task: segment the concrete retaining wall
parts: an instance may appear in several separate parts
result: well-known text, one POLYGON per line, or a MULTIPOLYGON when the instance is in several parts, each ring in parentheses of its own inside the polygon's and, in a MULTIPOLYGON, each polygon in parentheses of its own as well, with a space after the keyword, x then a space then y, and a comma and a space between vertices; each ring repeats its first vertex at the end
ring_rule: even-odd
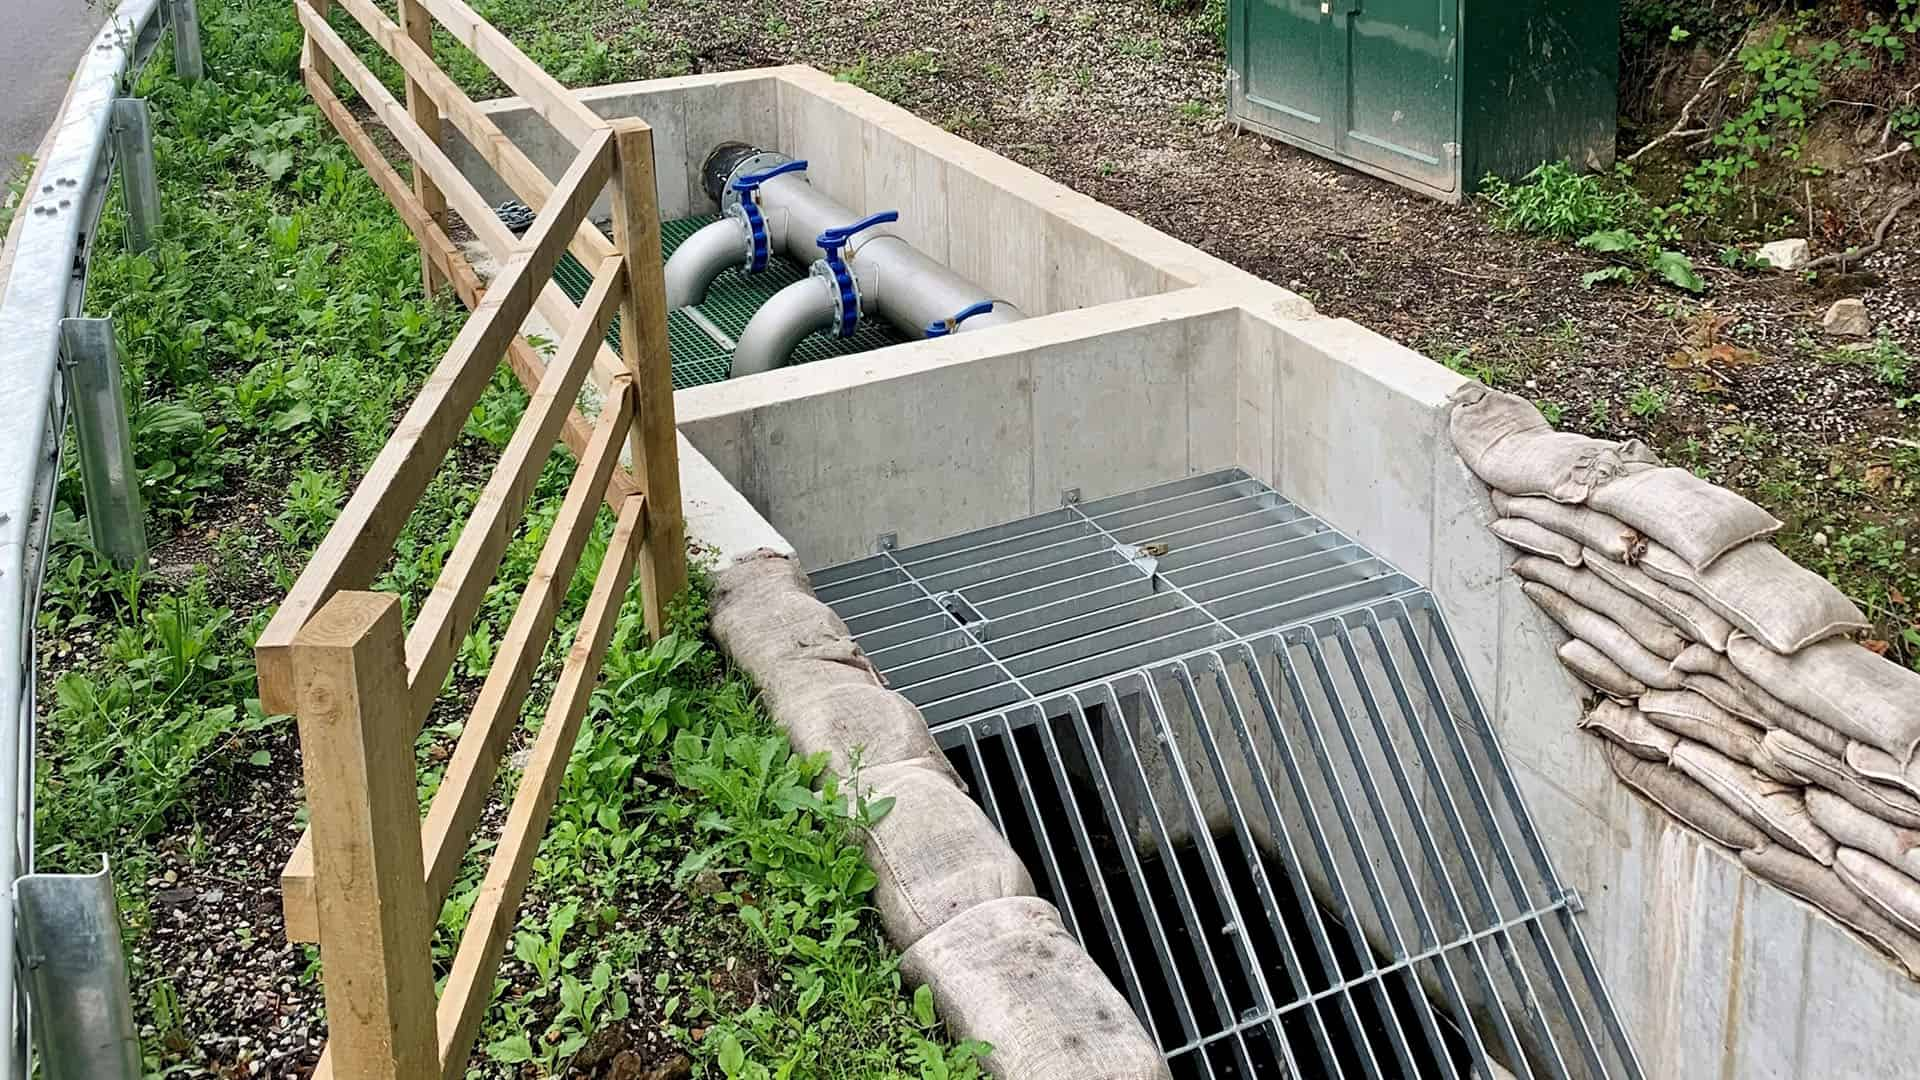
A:
MULTIPOLYGON (((1920 988, 1821 914, 1756 879, 1614 781, 1597 740, 1577 730, 1581 693, 1553 655, 1563 636, 1505 573, 1511 557, 1484 528, 1495 517, 1484 490, 1457 459, 1445 433, 1445 399, 1463 380, 1427 359, 1350 322, 1315 317, 1306 302, 815 71, 786 68, 595 88, 580 95, 605 115, 639 114, 656 126, 663 213, 705 212, 696 170, 708 144, 729 138, 763 142, 812 160, 814 181, 858 210, 901 208, 900 233, 1042 317, 1006 327, 871 352, 680 392, 675 403, 689 454, 683 467, 693 533, 730 552, 786 539, 812 567, 864 555, 886 531, 906 545, 1053 508, 1068 487, 1091 499, 1229 465, 1243 466, 1433 588, 1563 881, 1583 894, 1587 938, 1650 1077, 1904 1076, 1920 1058, 1920 988)), ((509 133, 539 151, 538 119, 512 101, 489 104, 509 133)), ((556 145, 534 157, 556 173, 561 156, 556 145)), ((454 156, 484 177, 469 151, 454 156)))
MULTIPOLYGON (((807 66, 793 66, 599 86, 579 91, 579 98, 603 117, 637 116, 653 126, 657 163, 657 194, 664 219, 718 212, 702 190, 699 169, 708 151, 722 141, 745 141, 809 160, 812 183, 857 212, 901 211, 893 232, 1031 314, 1064 311, 1205 284, 1258 285, 1258 279, 1121 213, 807 66)), ((550 176, 558 176, 574 155, 573 147, 518 98, 482 102, 495 124, 550 176)), ((491 202, 510 200, 514 194, 451 125, 445 127, 448 154, 491 202)), ((1311 310, 1305 301, 1286 293, 1295 312, 1311 310)), ((602 219, 608 211, 604 197, 593 213, 602 219)))

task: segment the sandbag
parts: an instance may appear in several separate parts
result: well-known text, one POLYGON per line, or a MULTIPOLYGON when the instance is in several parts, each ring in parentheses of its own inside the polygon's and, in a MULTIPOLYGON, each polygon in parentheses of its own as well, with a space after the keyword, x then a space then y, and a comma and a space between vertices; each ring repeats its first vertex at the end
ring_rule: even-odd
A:
POLYGON ((1679 740, 1675 734, 1653 724, 1640 710, 1609 700, 1602 700, 1582 718, 1579 726, 1594 732, 1639 758, 1664 763, 1679 740))
POLYGON ((1693 569, 1677 553, 1651 543, 1638 566, 1654 579, 1697 597, 1743 632, 1778 653, 1791 654, 1824 639, 1871 626, 1859 609, 1825 578, 1798 564, 1768 543, 1750 543, 1731 551, 1704 571, 1693 569))
POLYGON ((1770 759, 1804 784, 1817 786, 1845 799, 1862 810, 1891 823, 1910 828, 1920 828, 1920 799, 1896 788, 1874 783, 1857 775, 1841 761, 1786 731, 1773 731, 1766 736, 1765 747, 1770 759))
POLYGON ((1651 690, 1639 700, 1639 708, 1649 723, 1676 736, 1705 745, 1742 764, 1758 766, 1761 759, 1761 743, 1767 731, 1733 715, 1698 693, 1685 690, 1675 691, 1651 690))
POLYGON ((1803 793, 1809 816, 1844 849, 1849 848, 1864 851, 1913 878, 1920 879, 1920 831, 1895 825, 1880 819, 1829 791, 1813 788, 1803 793))
POLYGON ((1451 439, 1464 462, 1482 481, 1498 491, 1517 496, 1542 496, 1564 504, 1585 502, 1596 486, 1614 477, 1628 463, 1658 463, 1649 449, 1640 442, 1612 443, 1576 434, 1555 432, 1536 407, 1523 398, 1471 384, 1454 392, 1449 418, 1451 439))
POLYGON ((783 704, 830 684, 884 685, 882 678, 829 607, 812 596, 804 571, 789 557, 765 550, 749 554, 715 576, 711 596, 711 632, 733 661, 753 679, 776 714, 783 704))
POLYGON ((1877 911, 1842 881, 1836 873, 1779 845, 1769 845, 1762 849, 1741 852, 1741 862, 1750 872, 1824 911, 1901 964, 1911 978, 1920 978, 1920 939, 1904 931, 1877 911))
POLYGON ((1719 844, 1734 850, 1760 847, 1769 843, 1766 834, 1738 814, 1698 783, 1669 765, 1638 757, 1619 745, 1609 742, 1605 748, 1610 766, 1622 782, 1644 796, 1672 817, 1719 844))
POLYGON ((1707 482, 1687 469, 1630 463, 1620 474, 1597 485, 1587 501, 1591 507, 1623 521, 1653 542, 1684 559, 1690 568, 1703 572, 1732 549, 1781 529, 1783 523, 1740 494, 1707 482))
POLYGON ((771 710, 778 716, 788 704, 831 685, 885 686, 884 679, 858 645, 849 637, 791 648, 784 658, 763 673, 755 668, 741 664, 754 678, 771 710))
POLYGON ((1553 560, 1529 556, 1517 560, 1512 569, 1524 580, 1538 582, 1562 592, 1575 602, 1608 617, 1653 654, 1669 659, 1677 657, 1687 644, 1685 637, 1669 622, 1642 602, 1610 584, 1591 571, 1567 566, 1553 560))
POLYGON ((963 786, 933 739, 921 712, 902 695, 875 685, 859 683, 832 683, 798 693, 785 703, 775 719, 786 730, 794 750, 803 755, 827 753, 831 770, 842 778, 852 775, 856 759, 861 767, 870 768, 920 759, 929 767, 948 776, 956 786, 963 786))
POLYGON ((1499 539, 1521 551, 1554 559, 1568 567, 1578 567, 1582 559, 1582 547, 1578 542, 1547 529, 1531 521, 1519 518, 1501 518, 1488 527, 1499 539))
POLYGON ((1034 885, 1025 867, 982 811, 947 775, 910 762, 865 769, 857 777, 858 792, 870 801, 885 798, 895 799, 890 811, 864 833, 868 861, 878 880, 872 896, 883 926, 896 946, 906 948, 962 913, 988 901, 1034 894, 1034 885))
POLYGON ((1849 641, 1831 640, 1812 645, 1794 656, 1786 657, 1745 636, 1735 635, 1728 650, 1734 667, 1771 695, 1845 735, 1886 752, 1904 764, 1913 760, 1916 746, 1920 746, 1920 673, 1901 667, 1849 641))
POLYGON ((1565 667, 1588 686, 1621 700, 1632 700, 1643 694, 1649 689, 1593 646, 1574 637, 1562 644, 1556 652, 1565 667))
POLYGON ((1832 865, 1835 842, 1809 819, 1798 787, 1773 780, 1705 746, 1684 741, 1670 755, 1671 764, 1702 785, 1741 816, 1781 843, 1823 865, 1832 865))
POLYGON ((1510 496, 1496 490, 1491 492, 1492 505, 1501 517, 1526 519, 1555 533, 1576 540, 1583 548, 1593 550, 1612 560, 1630 565, 1637 561, 1645 546, 1645 538, 1622 522, 1585 506, 1563 504, 1546 498, 1527 496, 1510 496))
POLYGON ((1656 580, 1637 568, 1611 561, 1589 551, 1583 553, 1583 565, 1610 584, 1645 604, 1677 627, 1688 637, 1719 651, 1725 651, 1734 626, 1699 599, 1656 580))
POLYGON ((1536 582, 1525 582, 1522 591, 1572 636, 1592 645, 1635 679, 1649 687, 1675 689, 1681 687, 1681 675, 1673 671, 1668 662, 1639 644, 1616 623, 1602 615, 1576 603, 1564 593, 1536 582))
POLYGON ((1910 935, 1920 934, 1920 883, 1866 852, 1842 847, 1836 854, 1835 871, 1842 881, 1879 913, 1910 935))
POLYGON ((1675 667, 1684 670, 1703 654, 1713 658, 1711 666, 1719 669, 1712 674, 1690 673, 1683 678, 1685 688, 1696 692, 1740 718, 1766 728, 1790 731, 1837 758, 1843 754, 1849 740, 1844 735, 1773 698, 1736 669, 1721 654, 1691 648, 1675 661, 1675 667))
POLYGON ((1011 1080, 1164 1080, 1171 1075, 1158 1049, 1129 1008, 1129 1004, 1065 930, 1054 907, 1039 899, 1019 898, 989 902, 964 913, 904 952, 900 970, 909 984, 928 986, 947 1029, 955 1038, 984 1041, 992 1047, 982 1063, 991 1075, 1011 1080))
POLYGON ((1841 756, 1851 769, 1866 779, 1893 787, 1920 797, 1920 758, 1903 764, 1886 752, 1857 741, 1849 741, 1841 756))

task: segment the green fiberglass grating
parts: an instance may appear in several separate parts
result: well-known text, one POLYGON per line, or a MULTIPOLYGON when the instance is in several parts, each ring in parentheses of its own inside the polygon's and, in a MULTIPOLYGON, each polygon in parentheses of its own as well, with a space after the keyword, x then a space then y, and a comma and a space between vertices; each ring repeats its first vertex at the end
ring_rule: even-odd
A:
MULTIPOLYGON (((730 268, 713 283, 706 301, 695 309, 700 319, 686 311, 672 311, 668 317, 675 389, 724 381, 730 371, 731 341, 737 339, 757 309, 778 290, 805 277, 806 271, 790 259, 776 254, 765 272, 752 276, 730 268), (719 341, 712 330, 729 339, 728 344, 719 341)), ((891 325, 868 318, 850 340, 813 334, 792 354, 794 364, 851 354, 905 342, 905 338, 891 325)), ((570 253, 563 255, 553 274, 556 281, 576 304, 584 298, 591 284, 591 275, 570 253)), ((669 257, 690 235, 716 218, 700 215, 661 223, 663 256, 669 257)), ((619 326, 617 319, 606 337, 618 348, 619 326)))

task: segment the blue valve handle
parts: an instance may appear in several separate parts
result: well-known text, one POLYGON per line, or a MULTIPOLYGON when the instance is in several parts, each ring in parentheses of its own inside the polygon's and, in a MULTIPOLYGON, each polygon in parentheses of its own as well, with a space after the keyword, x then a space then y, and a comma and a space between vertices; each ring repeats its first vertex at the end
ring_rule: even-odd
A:
POLYGON ((925 329, 925 337, 929 339, 945 336, 957 331, 961 323, 974 316, 994 310, 995 302, 991 300, 982 300, 968 306, 951 317, 930 323, 925 329))
POLYGON ((828 255, 830 259, 836 257, 839 248, 861 231, 882 224, 894 222, 900 218, 897 209, 877 213, 848 225, 825 230, 817 237, 816 242, 828 255))
POLYGON ((824 264, 831 275, 838 295, 839 322, 836 335, 842 338, 850 338, 856 333, 860 314, 857 289, 853 275, 841 255, 841 249, 858 233, 872 227, 896 221, 900 218, 897 209, 874 214, 848 225, 825 230, 816 239, 816 243, 824 253, 824 264))
POLYGON ((770 239, 763 214, 754 199, 754 192, 765 182, 777 176, 806 170, 808 162, 803 159, 790 161, 765 171, 735 178, 731 183, 731 188, 740 195, 740 209, 749 229, 750 251, 745 271, 751 274, 764 271, 770 262, 770 239))
POLYGON ((804 171, 808 168, 808 161, 804 159, 790 161, 761 172, 735 178, 730 185, 736 192, 745 193, 751 192, 770 179, 785 174, 804 171))

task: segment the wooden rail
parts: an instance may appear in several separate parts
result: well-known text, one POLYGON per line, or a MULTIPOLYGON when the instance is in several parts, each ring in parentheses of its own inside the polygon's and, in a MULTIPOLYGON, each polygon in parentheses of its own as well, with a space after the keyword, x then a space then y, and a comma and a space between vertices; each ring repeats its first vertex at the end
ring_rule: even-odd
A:
POLYGON ((299 726, 311 823, 282 872, 288 937, 319 942, 331 1038, 315 1077, 462 1077, 534 857, 637 565, 647 628, 657 635, 686 575, 651 130, 638 120, 602 120, 459 0, 395 0, 397 20, 368 0, 295 0, 303 28, 302 75, 311 96, 419 241, 427 289, 447 285, 472 312, 256 643, 261 702, 270 712, 293 713, 299 726), (398 536, 503 360, 531 398, 410 628, 403 624, 398 598, 367 591, 391 557, 398 536), (442 689, 557 442, 575 456, 574 475, 428 811, 421 819, 412 744, 442 689), (439 997, 429 937, 479 821, 601 505, 614 509, 618 523, 439 997), (548 178, 432 60, 433 22, 439 22, 547 119, 578 153, 561 177, 548 178), (444 117, 538 214, 526 236, 516 240, 438 145, 444 117), (398 63, 406 79, 404 103, 385 87, 328 21, 336 6, 398 63), (405 180, 339 95, 342 79, 381 122, 409 161, 413 180, 405 180), (501 269, 486 285, 446 230, 446 211, 456 210, 501 269), (569 250, 593 271, 593 286, 577 306, 550 279, 558 260, 569 250), (543 361, 519 332, 534 311, 562 336, 553 358, 543 361), (575 404, 589 377, 605 391, 598 419, 585 418, 575 404), (602 191, 612 194, 613 236, 604 235, 587 217, 602 191), (623 329, 617 357, 603 340, 617 312, 623 329))

